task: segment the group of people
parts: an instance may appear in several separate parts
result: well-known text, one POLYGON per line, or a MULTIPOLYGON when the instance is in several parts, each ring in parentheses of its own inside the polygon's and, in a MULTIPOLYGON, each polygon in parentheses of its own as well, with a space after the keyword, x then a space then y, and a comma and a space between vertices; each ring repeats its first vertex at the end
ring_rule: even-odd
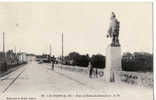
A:
POLYGON ((88 66, 89 70, 89 78, 94 78, 92 77, 98 78, 98 72, 97 68, 94 68, 91 63, 90 61, 88 66))

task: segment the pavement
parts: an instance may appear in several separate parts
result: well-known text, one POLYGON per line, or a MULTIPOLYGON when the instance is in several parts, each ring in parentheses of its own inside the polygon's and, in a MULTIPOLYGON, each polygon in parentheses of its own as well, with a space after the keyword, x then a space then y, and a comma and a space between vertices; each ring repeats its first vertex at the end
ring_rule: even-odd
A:
POLYGON ((55 65, 55 66, 54 70, 51 70, 51 66, 48 64, 38 64, 37 62, 33 61, 11 73, 5 76, 0 78, 0 100, 54 100, 58 99, 61 100, 65 98, 69 100, 76 100, 89 100, 87 99, 96 100, 123 100, 127 99, 140 100, 153 100, 153 89, 151 88, 140 87, 129 85, 125 83, 109 83, 101 79, 95 78, 90 79, 87 75, 76 72, 61 69, 60 67, 56 67, 60 65, 55 65))

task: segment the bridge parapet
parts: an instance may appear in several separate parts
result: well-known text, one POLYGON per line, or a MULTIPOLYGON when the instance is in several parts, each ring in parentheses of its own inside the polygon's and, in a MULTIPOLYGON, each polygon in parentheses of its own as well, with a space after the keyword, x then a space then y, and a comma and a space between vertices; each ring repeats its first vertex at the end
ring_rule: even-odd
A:
POLYGON ((129 84, 142 86, 145 87, 153 87, 153 74, 150 72, 145 72, 147 73, 143 72, 135 72, 121 71, 116 71, 115 73, 114 71, 115 77, 115 78, 117 81, 118 82, 125 82, 129 84))
MULTIPOLYGON (((115 82, 122 82, 132 85, 136 85, 144 87, 151 87, 152 89, 153 85, 153 73, 151 72, 138 72, 122 71, 113 71, 115 80, 115 82)), ((89 74, 89 69, 87 67, 83 67, 73 66, 64 65, 62 66, 57 66, 64 69, 65 70, 77 72, 83 74, 89 74)), ((104 69, 98 69, 98 74, 99 74, 98 76, 100 77, 97 77, 101 80, 106 80, 104 79, 106 72, 105 74, 104 69)))

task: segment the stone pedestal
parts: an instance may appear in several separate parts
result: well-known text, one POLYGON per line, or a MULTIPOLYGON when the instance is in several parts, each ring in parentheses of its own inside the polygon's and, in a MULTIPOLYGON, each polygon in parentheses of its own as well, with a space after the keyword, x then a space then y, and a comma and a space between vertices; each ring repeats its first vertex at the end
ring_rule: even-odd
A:
POLYGON ((104 73, 105 80, 110 82, 111 81, 112 82, 117 80, 118 78, 116 75, 116 71, 121 71, 122 70, 121 67, 121 47, 120 46, 116 47, 114 47, 108 46, 106 49, 106 63, 104 73))

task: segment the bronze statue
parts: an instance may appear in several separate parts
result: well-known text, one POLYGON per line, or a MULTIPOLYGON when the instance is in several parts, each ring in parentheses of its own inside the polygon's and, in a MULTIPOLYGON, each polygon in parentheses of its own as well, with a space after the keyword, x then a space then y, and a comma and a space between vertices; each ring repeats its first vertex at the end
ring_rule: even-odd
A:
POLYGON ((114 47, 120 46, 119 39, 118 40, 119 34, 120 23, 116 18, 116 16, 114 12, 112 12, 111 19, 110 28, 109 26, 107 38, 108 37, 112 38, 112 41, 111 46, 114 47))

